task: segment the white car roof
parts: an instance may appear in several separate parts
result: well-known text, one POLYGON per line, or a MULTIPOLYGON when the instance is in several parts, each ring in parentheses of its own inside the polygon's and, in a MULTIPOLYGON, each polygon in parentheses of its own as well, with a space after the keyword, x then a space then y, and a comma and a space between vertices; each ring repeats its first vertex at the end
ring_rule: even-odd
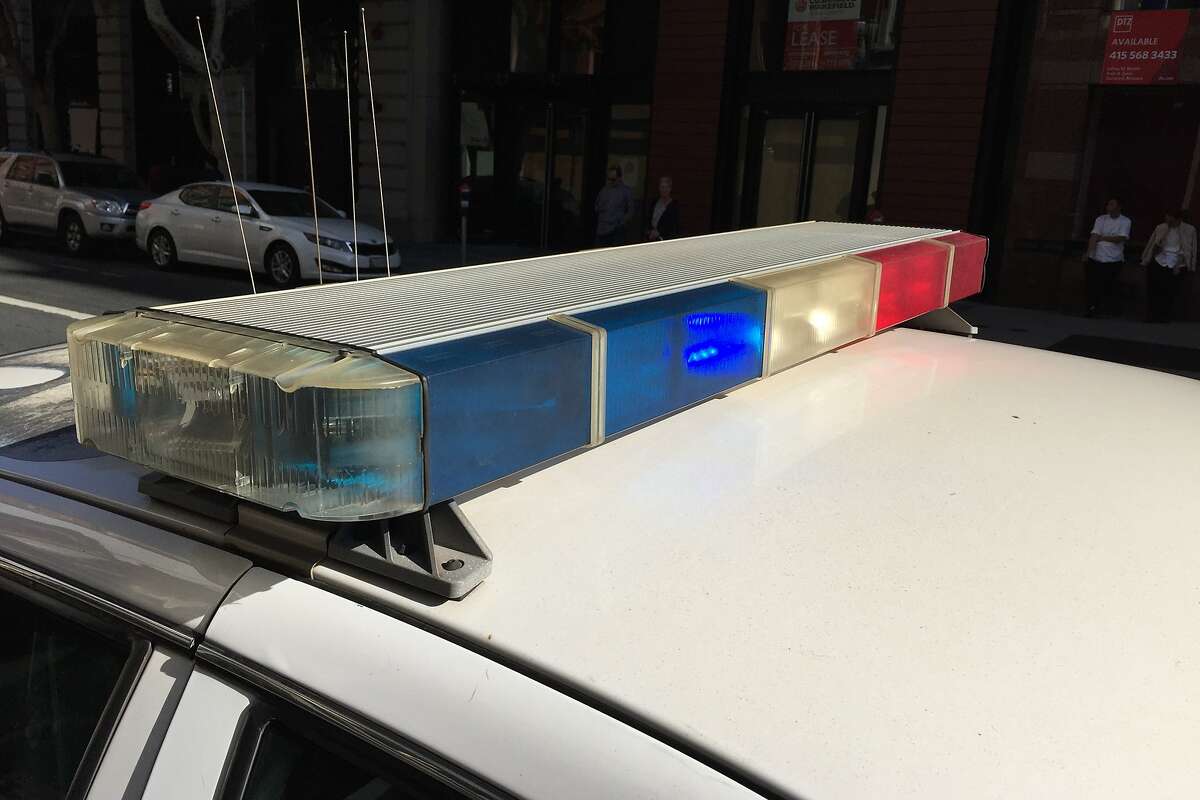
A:
POLYGON ((1198 485, 1200 384, 1184 378, 1052 353, 925 332, 898 329, 743 388, 464 502, 462 508, 495 553, 492 576, 462 601, 430 602, 426 595, 395 599, 405 612, 607 700, 629 714, 803 797, 1165 796, 1194 790, 1200 706, 1189 701, 1200 681, 1200 647, 1195 632, 1200 554, 1198 485))

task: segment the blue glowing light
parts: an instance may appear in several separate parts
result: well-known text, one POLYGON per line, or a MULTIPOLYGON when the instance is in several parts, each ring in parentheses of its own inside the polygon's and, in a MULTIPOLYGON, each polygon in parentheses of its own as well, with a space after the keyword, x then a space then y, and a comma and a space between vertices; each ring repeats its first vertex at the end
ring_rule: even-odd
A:
POLYGON ((763 291, 732 284, 723 284, 579 314, 579 319, 607 330, 605 429, 607 435, 615 434, 722 392, 761 375, 766 300, 763 291))
POLYGON ((691 347, 686 351, 686 361, 689 363, 695 363, 714 358, 719 355, 721 351, 717 346, 705 344, 705 345, 691 347))

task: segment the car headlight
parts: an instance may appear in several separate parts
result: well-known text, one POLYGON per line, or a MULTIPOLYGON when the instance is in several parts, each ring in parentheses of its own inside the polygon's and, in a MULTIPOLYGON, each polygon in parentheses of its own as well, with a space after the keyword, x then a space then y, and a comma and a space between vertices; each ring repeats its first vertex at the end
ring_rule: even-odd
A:
POLYGON ((118 214, 123 213, 123 204, 110 200, 92 200, 91 202, 96 211, 103 214, 118 214))
POLYGON ((353 253, 352 245, 348 242, 341 240, 334 239, 330 237, 322 236, 318 237, 314 234, 305 232, 305 238, 312 243, 342 252, 353 253))

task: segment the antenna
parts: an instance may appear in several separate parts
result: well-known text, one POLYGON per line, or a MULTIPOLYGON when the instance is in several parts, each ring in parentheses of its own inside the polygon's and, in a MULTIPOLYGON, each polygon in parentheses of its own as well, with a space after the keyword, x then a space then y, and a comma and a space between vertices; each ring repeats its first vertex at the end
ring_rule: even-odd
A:
POLYGON ((314 234, 317 239, 316 250, 319 283, 323 283, 323 269, 319 231, 317 191, 315 179, 315 170, 312 144, 307 75, 301 14, 300 0, 296 0, 296 10, 302 74, 303 92, 307 142, 310 173, 310 191, 312 199, 314 234))
POLYGON ((237 216, 239 233, 241 237, 249 275, 252 293, 257 294, 256 289, 252 264, 248 250, 248 246, 236 189, 222 122, 212 72, 207 53, 200 17, 196 15, 195 19, 207 73, 219 133, 226 162, 234 210, 237 216))
POLYGON ((387 275, 391 277, 389 240, 387 234, 387 223, 382 176, 381 155, 379 143, 372 73, 369 52, 369 39, 367 31, 365 16, 365 8, 360 6, 360 14, 362 26, 363 44, 368 82, 369 98, 376 156, 379 194, 387 275))
POLYGON ((356 189, 355 170, 354 147, 353 136, 354 132, 351 108, 350 78, 348 52, 348 32, 343 29, 346 96, 346 102, 348 126, 349 157, 350 169, 350 197, 351 201, 354 247, 355 281, 359 280, 359 247, 357 231, 356 189))

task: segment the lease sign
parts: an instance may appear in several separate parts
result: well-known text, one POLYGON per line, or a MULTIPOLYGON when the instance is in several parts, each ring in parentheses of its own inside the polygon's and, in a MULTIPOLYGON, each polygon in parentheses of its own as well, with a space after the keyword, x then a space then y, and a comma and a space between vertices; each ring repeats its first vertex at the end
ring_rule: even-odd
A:
POLYGON ((854 68, 858 53, 858 29, 862 0, 790 0, 783 68, 787 70, 846 70, 854 68))
POLYGON ((1176 82, 1179 72, 1179 48, 1188 27, 1190 10, 1165 10, 1159 11, 1114 12, 1111 16, 1101 84, 1158 84, 1176 82))

